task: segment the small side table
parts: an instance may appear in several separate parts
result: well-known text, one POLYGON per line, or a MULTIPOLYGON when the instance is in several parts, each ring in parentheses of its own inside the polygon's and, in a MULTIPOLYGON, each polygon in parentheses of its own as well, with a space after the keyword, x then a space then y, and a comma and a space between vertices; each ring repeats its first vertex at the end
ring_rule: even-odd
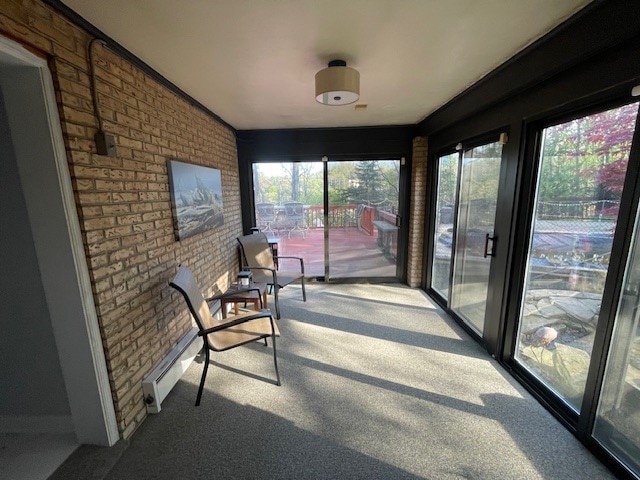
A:
POLYGON ((236 285, 232 285, 224 294, 228 294, 234 290, 234 289, 239 291, 233 295, 233 293, 220 299, 220 304, 223 318, 226 318, 227 306, 229 304, 233 304, 234 308, 234 312, 237 316, 239 312, 239 303, 252 303, 255 310, 260 311, 260 296, 262 296, 262 308, 268 308, 267 299, 267 286, 263 283, 253 283, 250 288, 255 289, 247 291, 245 287, 240 287, 236 285), (254 290, 259 289, 259 293, 254 290))

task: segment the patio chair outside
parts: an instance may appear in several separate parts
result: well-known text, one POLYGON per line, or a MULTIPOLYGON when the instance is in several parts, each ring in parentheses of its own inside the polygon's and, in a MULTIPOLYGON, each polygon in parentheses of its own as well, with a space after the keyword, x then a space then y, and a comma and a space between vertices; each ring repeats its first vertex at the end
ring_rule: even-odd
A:
POLYGON ((360 232, 362 229, 362 214, 365 208, 365 204, 359 204, 354 211, 347 211, 344 220, 344 228, 347 229, 350 227, 356 227, 360 232))
POLYGON ((273 288, 275 309, 277 319, 281 318, 278 298, 280 289, 299 279, 301 280, 303 299, 306 303, 306 297, 304 271, 304 262, 302 258, 291 256, 278 256, 274 257, 271 247, 268 242, 267 237, 264 233, 261 232, 236 238, 241 246, 242 263, 243 268, 253 271, 253 280, 258 283, 265 283, 273 288), (282 259, 295 259, 299 261, 300 267, 300 271, 294 271, 280 270, 276 269, 275 261, 282 265, 282 259))
POLYGON ((284 222, 288 229, 288 235, 291 239, 291 234, 296 231, 301 232, 303 237, 306 237, 307 229, 305 225, 304 210, 304 205, 299 202, 285 202, 284 205, 285 213, 284 222))
MULTIPOLYGON (((209 299, 205 299, 190 269, 185 266, 181 266, 169 285, 177 290, 182 294, 195 321, 199 330, 198 335, 203 338, 205 358, 205 362, 195 405, 199 407, 210 360, 210 351, 221 352, 262 339, 272 338, 274 364, 276 373, 276 385, 281 385, 278 369, 276 350, 276 336, 279 336, 279 332, 271 314, 268 310, 256 311, 247 311, 234 316, 223 319, 218 319, 212 316, 208 301, 224 298, 225 294, 217 295, 209 299)), ((234 289, 230 294, 238 293, 234 289)))
POLYGON ((275 205, 271 203, 257 203, 256 206, 256 222, 258 227, 261 231, 272 232, 273 230, 273 224, 276 220, 276 214, 275 205))

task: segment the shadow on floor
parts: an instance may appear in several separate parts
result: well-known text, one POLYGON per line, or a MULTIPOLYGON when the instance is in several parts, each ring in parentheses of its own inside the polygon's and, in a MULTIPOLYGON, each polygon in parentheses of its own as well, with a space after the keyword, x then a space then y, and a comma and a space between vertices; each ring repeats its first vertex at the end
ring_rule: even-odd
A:
MULTIPOLYGON (((469 338, 452 338, 393 327, 389 325, 379 325, 351 318, 315 312, 311 314, 303 308, 293 307, 290 303, 287 307, 286 316, 289 321, 297 321, 318 326, 396 343, 449 353, 483 359, 487 359, 487 353, 475 342, 469 338)), ((440 318, 435 319, 440 322, 440 318)))
POLYGON ((415 475, 343 446, 329 439, 299 428, 286 419, 254 407, 236 403, 207 391, 206 407, 198 408, 191 406, 196 393, 196 387, 183 382, 172 394, 173 412, 169 405, 161 415, 149 417, 136 434, 118 463, 105 478, 113 480, 170 479, 257 479, 261 478, 298 479, 419 479, 415 475))

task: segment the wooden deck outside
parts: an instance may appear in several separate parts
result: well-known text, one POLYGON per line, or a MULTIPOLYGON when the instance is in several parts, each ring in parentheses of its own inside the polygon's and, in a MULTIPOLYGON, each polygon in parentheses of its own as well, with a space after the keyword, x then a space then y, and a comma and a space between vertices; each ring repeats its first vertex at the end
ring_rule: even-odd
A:
MULTIPOLYGON (((330 268, 329 278, 362 277, 395 277, 396 273, 395 259, 390 256, 385 256, 377 241, 377 230, 370 234, 355 227, 340 228, 336 227, 330 229, 329 236, 330 268)), ((325 276, 324 265, 324 228, 311 228, 306 230, 304 235, 299 231, 293 231, 290 239, 287 232, 281 232, 274 235, 278 240, 278 256, 298 256, 304 258, 305 270, 305 276, 310 277, 325 276)))

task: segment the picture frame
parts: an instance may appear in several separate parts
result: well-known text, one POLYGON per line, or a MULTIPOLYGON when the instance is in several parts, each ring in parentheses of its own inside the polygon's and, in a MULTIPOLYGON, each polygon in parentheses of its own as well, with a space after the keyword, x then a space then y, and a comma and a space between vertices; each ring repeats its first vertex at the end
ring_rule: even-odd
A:
POLYGON ((180 241, 224 224, 221 172, 219 169, 188 163, 173 159, 167 159, 167 166, 176 240, 180 241))

